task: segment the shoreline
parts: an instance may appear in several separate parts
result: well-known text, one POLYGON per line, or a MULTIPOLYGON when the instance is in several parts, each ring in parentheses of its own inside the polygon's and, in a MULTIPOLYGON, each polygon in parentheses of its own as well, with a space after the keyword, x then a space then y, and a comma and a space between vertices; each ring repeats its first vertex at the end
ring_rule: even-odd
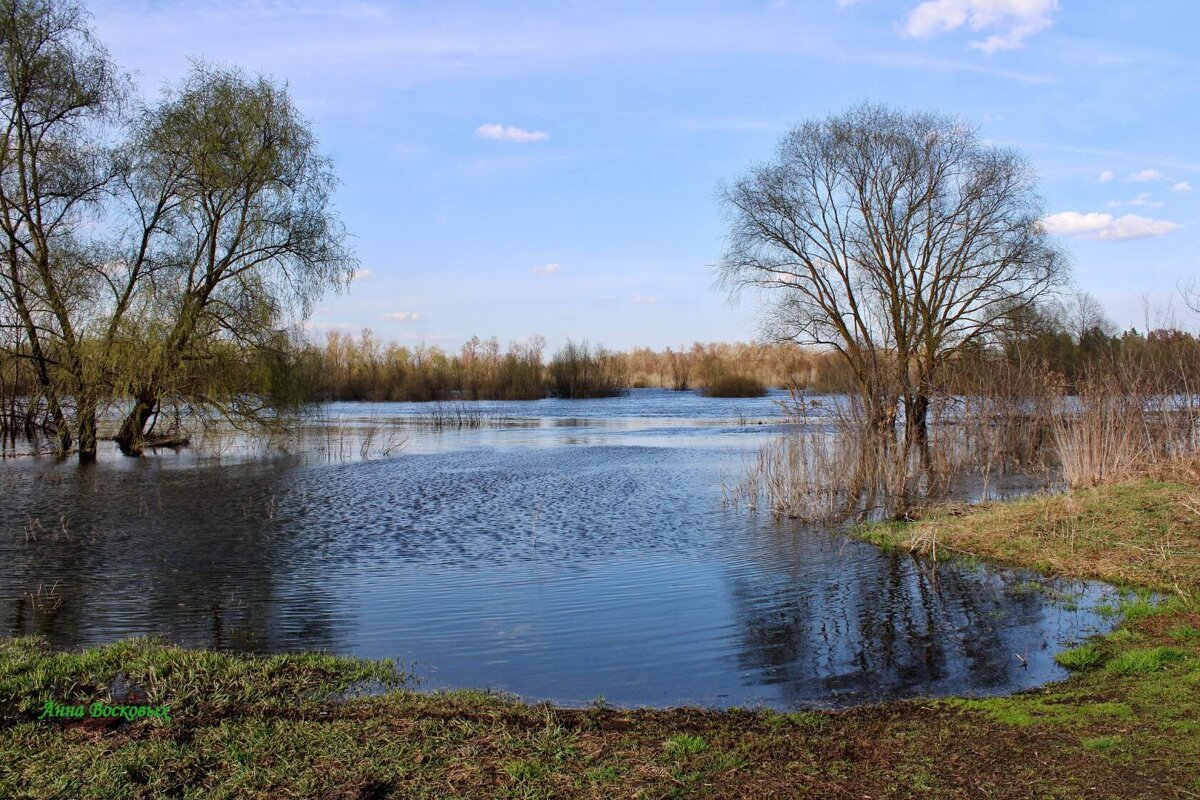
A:
POLYGON ((978 797, 1192 797, 1200 790, 1200 513, 1191 484, 1140 481, 1066 493, 995 502, 956 513, 935 512, 915 522, 863 525, 856 534, 880 546, 961 555, 1067 577, 1094 579, 1166 596, 1156 607, 1139 595, 1123 605, 1124 619, 1112 633, 1059 655, 1059 663, 1074 671, 1068 680, 1005 697, 893 701, 844 709, 786 713, 760 710, 576 708, 526 703, 501 694, 473 691, 424 693, 406 690, 403 674, 394 663, 313 654, 257 657, 194 651, 134 639, 72 652, 53 652, 31 638, 0 640, 0 797, 545 797, 978 797), (170 705, 170 719, 34 720, 47 701, 73 705, 121 701, 109 689, 118 672, 151 705, 170 705), (393 691, 368 697, 342 697, 364 681, 393 691))

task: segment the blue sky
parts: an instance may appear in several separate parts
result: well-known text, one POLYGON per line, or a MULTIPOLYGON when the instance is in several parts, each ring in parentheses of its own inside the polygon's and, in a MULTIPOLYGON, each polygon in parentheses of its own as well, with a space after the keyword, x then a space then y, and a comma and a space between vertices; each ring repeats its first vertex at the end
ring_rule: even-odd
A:
MULTIPOLYGON (((721 255, 724 229, 715 186, 771 155, 781 134, 792 125, 868 100, 959 115, 991 141, 1018 148, 1034 162, 1054 229, 1072 254, 1076 284, 1098 297, 1119 325, 1143 327, 1143 294, 1162 310, 1180 282, 1200 276, 1200 58, 1194 53, 1200 6, 1195 0, 842 0, 466 2, 105 2, 90 3, 98 34, 149 95, 186 72, 190 56, 240 66, 288 81, 297 103, 312 121, 343 182, 336 199, 362 262, 362 273, 347 292, 320 304, 309 330, 373 328, 382 338, 454 348, 474 334, 507 340, 542 334, 553 347, 569 336, 619 347, 753 339, 758 331, 752 304, 731 305, 713 285, 711 266, 721 255)), ((1176 300, 1177 321, 1195 322, 1176 300)))

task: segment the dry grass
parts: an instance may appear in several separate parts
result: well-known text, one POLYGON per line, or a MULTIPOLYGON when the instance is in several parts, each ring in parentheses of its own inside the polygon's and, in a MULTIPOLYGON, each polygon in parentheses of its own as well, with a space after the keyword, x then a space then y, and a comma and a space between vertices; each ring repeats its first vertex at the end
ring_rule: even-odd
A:
POLYGON ((928 552, 934 542, 944 551, 956 551, 1007 563, 1028 564, 1054 574, 1102 580, 1121 585, 1145 587, 1186 596, 1193 594, 1200 585, 1200 488, 1193 484, 1145 480, 1126 484, 1110 484, 1068 493, 981 505, 956 514, 936 512, 912 525, 872 529, 872 535, 919 552, 928 552))
POLYGON ((775 515, 812 522, 842 519, 855 515, 894 514, 907 496, 921 493, 912 484, 919 476, 910 458, 887 447, 875 437, 848 435, 834 426, 802 426, 761 447, 742 479, 723 488, 726 504, 735 507, 745 507, 751 511, 766 507, 775 515))

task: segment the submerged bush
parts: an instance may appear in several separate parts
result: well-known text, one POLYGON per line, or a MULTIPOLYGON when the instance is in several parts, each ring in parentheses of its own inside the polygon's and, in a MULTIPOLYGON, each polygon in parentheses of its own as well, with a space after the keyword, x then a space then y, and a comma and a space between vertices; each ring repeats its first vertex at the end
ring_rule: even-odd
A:
POLYGON ((768 389, 754 376, 732 373, 719 375, 713 378, 707 383, 703 390, 703 395, 711 397, 760 397, 766 395, 768 389))
POLYGON ((558 398, 571 399, 610 397, 622 394, 627 382, 627 368, 621 355, 607 350, 601 346, 593 348, 586 342, 579 344, 568 340, 567 344, 553 355, 548 368, 550 393, 558 398))

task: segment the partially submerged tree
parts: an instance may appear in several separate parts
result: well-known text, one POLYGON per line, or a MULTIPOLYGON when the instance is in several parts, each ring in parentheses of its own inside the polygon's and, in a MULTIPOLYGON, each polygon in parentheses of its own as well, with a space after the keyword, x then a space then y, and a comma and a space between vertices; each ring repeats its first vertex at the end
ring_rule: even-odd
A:
POLYGON ((279 339, 280 328, 290 319, 307 315, 313 301, 327 288, 348 283, 356 264, 346 246, 344 230, 330 203, 336 180, 329 160, 320 153, 310 126, 293 105, 284 86, 234 70, 197 65, 188 80, 145 117, 132 144, 130 171, 125 185, 142 225, 131 239, 130 263, 150 281, 137 331, 128 331, 136 352, 124 383, 135 400, 115 440, 126 454, 140 454, 147 426, 166 400, 215 407, 227 416, 254 416, 264 409, 258 398, 221 383, 223 343, 234 343, 244 351, 271 349, 279 339))
POLYGON ((330 161, 320 154, 310 126, 293 105, 285 87, 235 70, 199 66, 155 107, 132 114, 127 83, 94 39, 81 6, 73 0, 0 0, 0 305, 7 355, 30 363, 37 382, 31 402, 46 409, 25 419, 44 419, 60 453, 76 446, 82 462, 96 457, 98 416, 113 401, 133 400, 116 438, 124 453, 140 454, 146 432, 165 402, 245 421, 271 417, 281 396, 269 383, 279 375, 286 327, 305 315, 323 290, 348 283, 354 264, 330 198, 335 181, 330 161))
POLYGON ((32 361, 59 450, 67 450, 76 435, 81 461, 96 457, 96 407, 103 394, 86 351, 89 327, 98 303, 98 275, 81 232, 94 217, 113 174, 113 160, 104 136, 104 125, 114 116, 124 96, 124 84, 102 47, 93 40, 80 5, 48 0, 3 0, 0 4, 0 214, 0 248, 4 249, 0 299, 20 326, 26 347, 18 352, 32 361))
POLYGON ((718 268, 724 282, 734 295, 748 288, 761 289, 772 302, 769 325, 775 337, 834 348, 844 357, 873 428, 893 430, 897 408, 903 400, 908 444, 925 442, 928 411, 941 365, 959 348, 992 335, 1017 313, 1055 289, 1066 275, 1065 261, 1040 224, 1042 207, 1030 165, 1017 153, 989 145, 954 118, 924 113, 910 113, 869 104, 795 128, 783 138, 774 161, 754 167, 745 177, 720 192, 730 222, 729 247, 718 268))

